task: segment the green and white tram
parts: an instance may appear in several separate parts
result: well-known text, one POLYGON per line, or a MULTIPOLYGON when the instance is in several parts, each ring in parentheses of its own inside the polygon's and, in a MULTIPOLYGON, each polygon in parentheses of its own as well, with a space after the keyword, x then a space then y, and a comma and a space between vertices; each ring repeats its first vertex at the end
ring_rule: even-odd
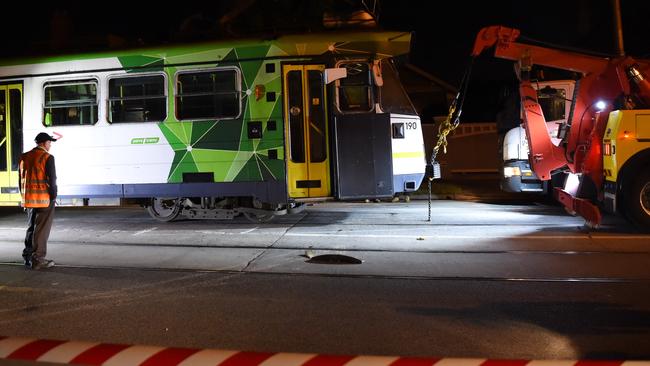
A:
POLYGON ((306 200, 327 197, 339 199, 383 198, 418 189, 425 173, 425 154, 420 122, 398 78, 392 58, 409 52, 410 33, 366 31, 362 32, 293 35, 269 40, 225 41, 156 48, 1 62, 0 67, 0 205, 19 205, 18 160, 23 150, 32 149, 34 135, 44 131, 59 138, 50 151, 56 158, 60 199, 126 198, 140 200, 153 217, 169 221, 180 215, 191 218, 230 218, 240 213, 260 220, 295 210, 306 200))

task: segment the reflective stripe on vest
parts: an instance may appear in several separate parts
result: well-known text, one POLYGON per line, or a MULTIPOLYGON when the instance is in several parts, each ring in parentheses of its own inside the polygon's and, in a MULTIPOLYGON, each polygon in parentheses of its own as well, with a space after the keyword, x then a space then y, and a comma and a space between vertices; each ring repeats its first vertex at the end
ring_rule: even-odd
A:
POLYGON ((21 192, 22 196, 23 206, 27 208, 39 208, 48 207, 50 203, 49 186, 45 169, 47 160, 50 154, 42 148, 38 147, 26 153, 21 156, 20 171, 22 182, 21 192))

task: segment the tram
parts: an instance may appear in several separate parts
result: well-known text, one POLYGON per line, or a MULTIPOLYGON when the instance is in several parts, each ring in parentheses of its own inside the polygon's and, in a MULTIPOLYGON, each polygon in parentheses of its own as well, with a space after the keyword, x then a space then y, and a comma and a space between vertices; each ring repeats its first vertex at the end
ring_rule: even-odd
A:
POLYGON ((229 219, 243 213, 256 221, 299 210, 306 201, 316 199, 381 199, 418 189, 425 173, 425 154, 421 124, 399 80, 393 58, 409 53, 410 33, 361 31, 281 36, 274 39, 231 40, 152 48, 7 61, 0 62, 0 205, 19 206, 18 161, 21 153, 34 147, 33 137, 42 131, 59 138, 51 147, 57 166, 59 199, 121 198, 139 201, 156 220, 167 221, 180 217, 229 219))

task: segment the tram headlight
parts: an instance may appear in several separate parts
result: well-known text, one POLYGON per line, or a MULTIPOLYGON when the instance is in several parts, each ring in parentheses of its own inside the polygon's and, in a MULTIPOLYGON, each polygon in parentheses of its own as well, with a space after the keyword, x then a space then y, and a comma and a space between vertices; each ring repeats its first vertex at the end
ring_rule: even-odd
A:
POLYGON ((521 176, 521 171, 519 167, 504 167, 503 174, 505 178, 510 178, 513 176, 521 176))

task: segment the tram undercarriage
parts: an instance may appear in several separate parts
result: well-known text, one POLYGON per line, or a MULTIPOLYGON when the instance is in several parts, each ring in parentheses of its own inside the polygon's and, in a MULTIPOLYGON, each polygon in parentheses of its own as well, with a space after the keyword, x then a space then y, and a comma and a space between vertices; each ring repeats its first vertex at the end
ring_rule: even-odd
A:
POLYGON ((304 203, 295 202, 273 205, 265 203, 251 197, 230 197, 226 198, 214 197, 186 198, 165 198, 157 197, 149 200, 143 204, 150 216, 156 220, 163 222, 169 222, 180 218, 185 219, 210 219, 229 220, 241 215, 253 222, 266 222, 271 220, 276 216, 300 213, 305 207, 304 203))

